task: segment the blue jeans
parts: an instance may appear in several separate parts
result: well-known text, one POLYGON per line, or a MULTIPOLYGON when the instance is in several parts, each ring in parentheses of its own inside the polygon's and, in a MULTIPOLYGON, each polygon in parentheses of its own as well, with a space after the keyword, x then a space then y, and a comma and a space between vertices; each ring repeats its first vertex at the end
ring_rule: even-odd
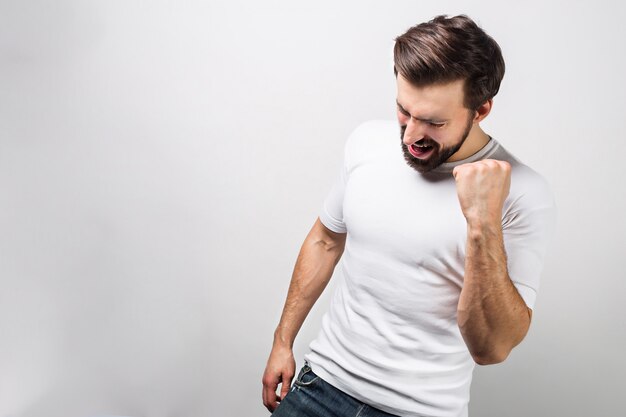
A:
POLYGON ((313 372, 306 362, 295 380, 290 391, 270 417, 398 417, 365 404, 346 394, 323 380, 313 372))

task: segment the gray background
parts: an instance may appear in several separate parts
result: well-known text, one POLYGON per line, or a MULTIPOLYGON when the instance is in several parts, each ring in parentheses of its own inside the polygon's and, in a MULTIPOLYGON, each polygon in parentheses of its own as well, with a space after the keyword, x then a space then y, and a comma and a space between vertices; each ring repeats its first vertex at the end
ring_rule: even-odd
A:
MULTIPOLYGON (((546 267, 530 334, 504 364, 476 369, 470 410, 473 416, 622 416, 625 334, 621 299, 626 290, 622 264, 626 244, 624 175, 626 84, 624 7, 617 1, 576 2, 334 1, 140 1, 0 0, 0 417, 84 417, 111 413, 136 417, 268 416, 261 403, 261 377, 297 253, 338 171, 345 138, 361 122, 375 118, 394 118, 395 87, 391 57, 392 39, 412 25, 441 13, 467 13, 501 44, 508 69, 493 111, 482 127, 551 182, 559 208, 559 226, 546 267)), ((333 283, 305 323, 295 346, 298 361, 317 332, 333 283)))

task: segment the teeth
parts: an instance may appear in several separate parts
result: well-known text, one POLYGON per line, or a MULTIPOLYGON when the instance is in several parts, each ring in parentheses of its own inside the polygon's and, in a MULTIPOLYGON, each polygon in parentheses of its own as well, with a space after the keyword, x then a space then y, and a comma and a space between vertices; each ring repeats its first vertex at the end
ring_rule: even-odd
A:
POLYGON ((417 147, 422 148, 426 148, 431 146, 429 145, 414 145, 417 147))

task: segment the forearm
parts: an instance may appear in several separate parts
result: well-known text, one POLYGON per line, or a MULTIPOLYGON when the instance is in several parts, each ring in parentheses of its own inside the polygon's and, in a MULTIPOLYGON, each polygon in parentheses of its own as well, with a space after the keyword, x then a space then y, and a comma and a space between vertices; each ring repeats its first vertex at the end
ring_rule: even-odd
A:
POLYGON ((292 350, 294 340, 304 321, 309 312, 331 278, 333 271, 343 252, 346 238, 346 234, 335 233, 325 227, 318 218, 303 244, 297 259, 280 321, 274 335, 274 341, 263 377, 263 403, 272 413, 289 391, 292 380, 295 374, 295 362, 292 350), (280 396, 275 392, 281 384, 280 396))
POLYGON ((501 362, 507 357, 513 347, 520 343, 527 331, 530 323, 529 311, 508 275, 506 254, 504 247, 501 225, 493 222, 486 224, 468 222, 464 284, 458 305, 457 318, 461 332, 470 352, 478 364, 487 364, 501 362))
POLYGON ((274 345, 291 347, 297 334, 310 310, 321 294, 328 283, 337 264, 343 252, 345 241, 345 234, 335 234, 328 231, 318 220, 308 235, 303 244, 297 259, 280 321, 274 334, 274 345))

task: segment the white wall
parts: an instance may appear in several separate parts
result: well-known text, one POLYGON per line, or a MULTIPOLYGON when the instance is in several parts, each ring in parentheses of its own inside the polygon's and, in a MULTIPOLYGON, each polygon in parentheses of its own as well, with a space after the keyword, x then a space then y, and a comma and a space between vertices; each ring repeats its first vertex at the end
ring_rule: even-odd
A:
MULTIPOLYGON (((471 403, 472 416, 621 416, 626 334, 622 298, 626 288, 622 264, 626 239, 624 176, 626 84, 624 7, 618 2, 378 1, 320 1, 303 4, 291 1, 144 1, 0 0, 0 417, 82 417, 111 414, 139 417, 268 416, 261 403, 261 377, 297 253, 339 168, 344 139, 359 122, 374 118, 393 118, 395 91, 391 62, 392 39, 414 24, 440 14, 468 13, 501 44, 507 64, 507 75, 484 128, 529 165, 545 175, 553 186, 559 208, 559 229, 546 266, 531 333, 505 364, 476 370, 471 403)), ((315 336, 333 284, 301 330, 295 349, 299 364, 310 340, 315 336)))

